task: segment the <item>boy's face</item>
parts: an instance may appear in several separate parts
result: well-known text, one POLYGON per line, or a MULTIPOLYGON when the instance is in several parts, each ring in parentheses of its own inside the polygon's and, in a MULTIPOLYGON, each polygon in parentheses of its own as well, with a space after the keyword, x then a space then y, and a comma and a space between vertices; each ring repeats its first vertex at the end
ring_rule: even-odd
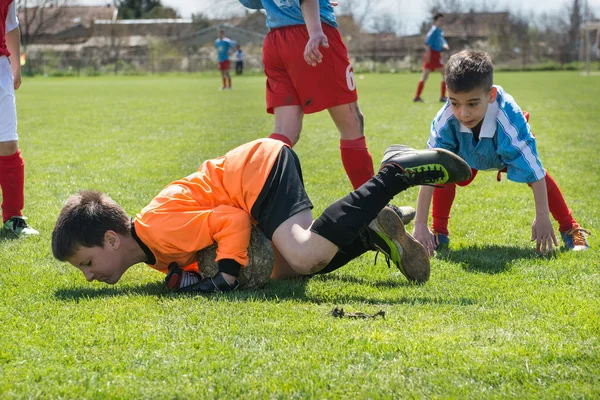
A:
POLYGON ((119 251, 121 242, 118 234, 112 231, 105 232, 105 238, 103 247, 96 246, 92 247, 88 247, 80 246, 72 256, 66 259, 68 262, 80 270, 84 275, 86 279, 90 282, 95 280, 109 284, 115 284, 121 277, 128 268, 128 266, 121 252, 119 251))
POLYGON ((450 104, 454 115, 464 126, 471 129, 478 125, 484 118, 489 105, 496 101, 497 89, 493 86, 490 91, 479 88, 474 89, 468 92, 460 92, 458 93, 448 90, 450 104))

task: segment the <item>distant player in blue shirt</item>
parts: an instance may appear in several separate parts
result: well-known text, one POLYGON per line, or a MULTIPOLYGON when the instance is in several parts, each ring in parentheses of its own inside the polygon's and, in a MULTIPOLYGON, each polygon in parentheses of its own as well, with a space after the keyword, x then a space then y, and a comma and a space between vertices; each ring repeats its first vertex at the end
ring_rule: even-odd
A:
POLYGON ((267 18, 267 26, 270 30, 263 44, 263 59, 265 74, 267 78, 266 93, 266 112, 274 114, 274 129, 271 138, 280 139, 292 147, 299 140, 304 115, 327 110, 340 133, 340 150, 343 166, 353 187, 357 188, 373 176, 374 171, 372 158, 367 147, 364 131, 364 119, 359 107, 355 79, 346 48, 339 33, 332 3, 328 0, 239 0, 242 5, 254 9, 265 9, 267 18))
POLYGON ((455 197, 456 185, 467 186, 475 177, 478 170, 493 170, 507 172, 508 180, 528 184, 532 189, 535 202, 536 217, 533 222, 531 239, 536 241, 536 251, 545 254, 558 244, 550 218, 550 213, 559 224, 559 229, 566 248, 574 250, 586 250, 589 246, 585 235, 590 232, 582 228, 574 219, 557 184, 543 167, 536 150, 536 140, 528 124, 528 113, 522 112, 514 99, 499 86, 493 85, 493 64, 486 52, 461 51, 450 58, 446 67, 446 82, 448 86, 449 100, 438 113, 432 123, 428 147, 448 150, 462 157, 472 168, 472 176, 469 180, 439 187, 421 187, 418 198, 413 236, 431 253, 440 245, 447 246, 449 242, 448 222, 451 208, 455 197), (433 197, 433 221, 432 232, 427 228, 428 212, 433 197))
POLYGON ((224 31, 220 29, 218 38, 215 41, 215 48, 217 49, 217 53, 219 66, 219 70, 221 71, 223 84, 222 90, 231 89, 231 77, 229 72, 230 68, 230 64, 229 55, 231 51, 235 46, 236 42, 224 36, 224 31))
POLYGON ((446 100, 446 84, 443 76, 444 70, 441 52, 449 50, 449 46, 444 38, 443 32, 441 28, 444 18, 443 14, 439 13, 434 14, 433 25, 427 34, 425 40, 425 44, 426 50, 424 56, 424 60, 422 70, 422 75, 419 81, 416 93, 413 102, 423 102, 421 95, 426 81, 430 72, 433 71, 442 73, 441 92, 440 101, 445 102, 446 100))

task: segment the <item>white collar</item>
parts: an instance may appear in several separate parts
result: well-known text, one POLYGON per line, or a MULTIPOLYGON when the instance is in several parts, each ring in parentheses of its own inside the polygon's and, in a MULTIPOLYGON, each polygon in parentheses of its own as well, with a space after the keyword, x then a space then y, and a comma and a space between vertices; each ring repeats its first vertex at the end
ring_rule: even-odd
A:
MULTIPOLYGON (((498 100, 496 97, 496 101, 488 106, 486 113, 484 117, 482 126, 480 131, 479 138, 493 138, 495 134, 496 130, 496 116, 499 109, 498 100)), ((472 133, 472 130, 460 123, 460 133, 472 133)))

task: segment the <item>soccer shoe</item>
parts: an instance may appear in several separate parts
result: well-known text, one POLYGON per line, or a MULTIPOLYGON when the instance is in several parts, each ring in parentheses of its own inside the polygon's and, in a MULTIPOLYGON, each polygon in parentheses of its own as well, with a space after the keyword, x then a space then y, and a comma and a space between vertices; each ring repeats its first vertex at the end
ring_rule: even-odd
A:
POLYGON ((416 214, 416 210, 412 207, 408 206, 402 206, 398 207, 398 206, 391 204, 386 205, 391 208, 399 216, 403 223, 405 225, 409 224, 414 218, 416 214))
POLYGON ((578 227, 577 228, 573 228, 565 232, 561 232, 561 236, 566 248, 570 250, 577 251, 581 251, 589 249, 589 244, 587 240, 586 235, 590 235, 591 231, 578 227))
POLYGON ((430 273, 430 261, 427 253, 424 247, 409 234, 405 229, 401 219, 391 207, 384 207, 375 220, 373 220, 369 226, 369 232, 375 249, 385 254, 387 260, 391 260, 408 280, 412 282, 423 283, 429 279, 430 273))
POLYGON ((407 146, 401 145, 391 145, 386 150, 381 165, 382 169, 390 165, 398 167, 404 172, 401 176, 405 183, 411 186, 420 185, 430 185, 460 182, 471 178, 471 168, 463 159, 451 152, 443 149, 416 150, 407 146))
POLYGON ((26 221, 27 218, 23 216, 14 216, 7 220, 4 224, 4 230, 14 237, 26 237, 40 234, 39 232, 28 225, 26 221))
POLYGON ((450 239, 448 235, 443 234, 436 232, 432 230, 432 232, 434 236, 436 246, 436 250, 440 250, 449 248, 450 239))
POLYGON ((424 101, 421 97, 417 97, 413 99, 413 102, 416 102, 423 103, 424 101))

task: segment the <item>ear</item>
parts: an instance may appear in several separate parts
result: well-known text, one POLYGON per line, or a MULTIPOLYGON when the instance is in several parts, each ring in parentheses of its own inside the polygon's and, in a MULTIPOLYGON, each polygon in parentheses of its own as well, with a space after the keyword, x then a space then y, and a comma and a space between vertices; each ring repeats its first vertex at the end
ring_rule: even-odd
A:
POLYGON ((492 87, 489 94, 490 95, 489 104, 491 104, 495 102, 497 97, 497 88, 494 86, 492 86, 492 87))
POLYGON ((109 230, 105 232, 104 237, 104 246, 114 250, 118 249, 120 246, 120 238, 119 234, 114 231, 110 230, 109 230))

